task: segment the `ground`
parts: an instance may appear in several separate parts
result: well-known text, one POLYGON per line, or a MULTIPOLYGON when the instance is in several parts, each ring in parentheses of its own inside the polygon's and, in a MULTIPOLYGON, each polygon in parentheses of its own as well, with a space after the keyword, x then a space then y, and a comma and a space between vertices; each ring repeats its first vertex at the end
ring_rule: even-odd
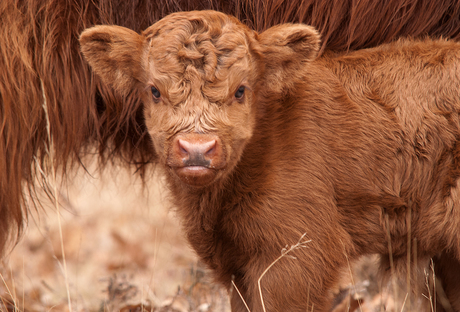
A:
MULTIPOLYGON (((42 198, 43 207, 30 214, 28 225, 19 243, 3 261, 0 271, 0 311, 105 311, 121 311, 204 312, 208 311, 225 312, 230 310, 226 291, 213 282, 208 271, 203 267, 187 244, 173 209, 169 205, 161 177, 156 175, 149 179, 145 187, 127 171, 114 167, 101 176, 90 170, 91 175, 82 171, 70 177, 67 186, 61 186, 58 191, 59 213, 54 202, 42 198)), ((403 293, 395 306, 389 283, 384 283, 377 276, 376 256, 370 256, 349 267, 339 287, 335 290, 336 304, 334 311, 405 311, 403 293)))

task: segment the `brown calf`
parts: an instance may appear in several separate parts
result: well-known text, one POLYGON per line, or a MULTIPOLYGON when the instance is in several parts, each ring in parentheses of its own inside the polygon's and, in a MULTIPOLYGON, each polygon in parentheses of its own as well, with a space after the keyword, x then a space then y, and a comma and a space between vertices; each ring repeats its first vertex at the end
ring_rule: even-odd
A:
POLYGON ((50 188, 42 173, 50 174, 57 167, 65 173, 72 167, 68 164, 79 164, 88 147, 97 148, 101 168, 107 161, 121 160, 124 166, 135 166, 140 176, 149 164, 156 163, 142 115, 143 107, 135 93, 123 98, 92 75, 79 50, 78 37, 84 28, 98 24, 114 24, 141 31, 168 14, 179 11, 213 9, 234 15, 259 32, 280 23, 301 22, 315 26, 322 35, 322 51, 329 50, 340 51, 374 46, 402 36, 460 38, 460 0, 374 0, 370 1, 340 0, 329 1, 317 0, 139 0, 135 2, 122 0, 1 0, 0 6, 0 252, 8 242, 15 242, 20 233, 28 211, 25 187, 34 192, 37 180, 46 188, 50 188), (52 161, 47 152, 54 149, 52 161))
MULTIPOLYGON (((190 243, 204 262, 213 270, 217 279, 230 289, 232 280, 252 311, 309 311, 328 311, 330 290, 347 261, 369 253, 380 253, 385 264, 389 258, 389 235, 396 269, 404 269, 409 240, 417 249, 417 263, 424 266, 431 257, 438 256, 439 274, 454 311, 460 311, 460 300, 457 283, 460 275, 460 204, 459 200, 460 152, 460 44, 447 41, 402 41, 344 55, 328 53, 317 58, 321 38, 312 27, 300 24, 278 25, 258 34, 230 16, 212 11, 171 14, 140 34, 119 26, 97 26, 83 31, 80 40, 83 54, 96 73, 105 81, 123 94, 138 92, 144 104, 145 122, 190 243), (277 262, 263 277, 260 294, 257 282, 264 271, 280 254, 286 243, 293 244, 305 233, 310 243, 292 252, 296 260, 286 257, 277 262)), ((247 311, 241 298, 233 291, 232 311, 247 311)))
POLYGON ((97 148, 101 169, 107 161, 121 160, 123 166, 135 166, 141 176, 150 163, 156 163, 142 115, 143 105, 135 93, 122 97, 92 75, 79 50, 78 37, 84 28, 98 24, 114 24, 140 31, 168 14, 179 11, 214 9, 236 16, 259 32, 280 23, 301 22, 315 26, 322 35, 322 51, 329 50, 340 51, 374 46, 402 36, 460 38, 460 0, 372 0, 368 1, 342 0, 327 1, 318 0, 138 0, 134 2, 121 0, 0 0, 0 251, 4 250, 8 242, 15 242, 20 233, 29 208, 26 187, 33 195, 37 182, 51 190, 46 174, 58 169, 65 174, 72 167, 68 164, 79 164, 81 156, 97 148), (53 150, 53 160, 49 156, 49 150, 53 150))

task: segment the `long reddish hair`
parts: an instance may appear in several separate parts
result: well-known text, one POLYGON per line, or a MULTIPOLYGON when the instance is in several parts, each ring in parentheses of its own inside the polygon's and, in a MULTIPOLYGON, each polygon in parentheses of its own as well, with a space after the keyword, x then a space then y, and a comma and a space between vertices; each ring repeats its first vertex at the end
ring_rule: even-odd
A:
POLYGON ((322 51, 328 49, 338 51, 368 48, 402 36, 421 37, 428 36, 458 39, 460 35, 460 0, 390 0, 386 1, 342 0, 325 1, 319 0, 213 0, 209 1, 197 0, 140 0, 133 2, 118 0, 77 1, 73 0, 2 0, 0 4, 0 207, 0 251, 8 241, 20 234, 27 211, 24 194, 33 191, 38 182, 48 187, 42 173, 49 174, 51 169, 61 168, 63 173, 74 165, 87 153, 97 150, 102 168, 107 161, 120 160, 127 166, 136 166, 141 175, 147 165, 155 163, 155 155, 146 132, 142 112, 142 105, 135 93, 122 97, 103 84, 91 72, 79 51, 78 38, 83 29, 96 24, 118 24, 139 32, 171 12, 187 10, 213 9, 234 15, 257 31, 262 31, 276 24, 290 22, 301 22, 315 26, 322 34, 322 51))

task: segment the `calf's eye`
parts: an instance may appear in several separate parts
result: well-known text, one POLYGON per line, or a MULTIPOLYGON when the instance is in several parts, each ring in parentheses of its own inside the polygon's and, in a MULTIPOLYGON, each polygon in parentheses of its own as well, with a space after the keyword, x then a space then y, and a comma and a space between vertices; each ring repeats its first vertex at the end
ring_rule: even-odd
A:
POLYGON ((238 99, 242 99, 244 95, 245 89, 245 87, 244 86, 240 86, 236 92, 235 93, 235 98, 238 99))
POLYGON ((154 98, 154 99, 158 99, 162 96, 161 95, 158 89, 157 89, 153 86, 152 85, 151 90, 152 94, 154 98))

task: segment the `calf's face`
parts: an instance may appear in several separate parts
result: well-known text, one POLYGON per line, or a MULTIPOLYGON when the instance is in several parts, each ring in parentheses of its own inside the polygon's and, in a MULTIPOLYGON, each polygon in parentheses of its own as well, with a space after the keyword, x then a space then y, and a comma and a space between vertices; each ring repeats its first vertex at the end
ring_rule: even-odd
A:
POLYGON ((207 186, 232 170, 240 158, 247 143, 252 137, 256 123, 257 99, 264 88, 283 89, 283 79, 292 74, 288 69, 297 70, 293 63, 313 60, 319 47, 319 35, 311 28, 304 25, 286 25, 275 27, 259 35, 249 29, 234 18, 214 11, 176 13, 171 15, 148 28, 140 35, 128 29, 117 26, 97 26, 83 31, 80 40, 83 54, 93 69, 102 79, 124 95, 136 90, 142 98, 146 125, 161 163, 181 182, 196 187, 207 186), (266 75, 272 76, 270 83, 265 82, 266 75))
POLYGON ((147 29, 144 34, 148 42, 148 53, 145 59, 147 89, 144 95, 146 125, 161 160, 182 182, 195 186, 204 186, 214 181, 235 165, 241 154, 244 146, 251 137, 255 122, 254 100, 259 71, 257 57, 250 47, 252 35, 249 30, 219 19, 210 22, 199 17, 183 19, 180 14, 177 18, 173 15, 171 19, 164 20, 147 29))

